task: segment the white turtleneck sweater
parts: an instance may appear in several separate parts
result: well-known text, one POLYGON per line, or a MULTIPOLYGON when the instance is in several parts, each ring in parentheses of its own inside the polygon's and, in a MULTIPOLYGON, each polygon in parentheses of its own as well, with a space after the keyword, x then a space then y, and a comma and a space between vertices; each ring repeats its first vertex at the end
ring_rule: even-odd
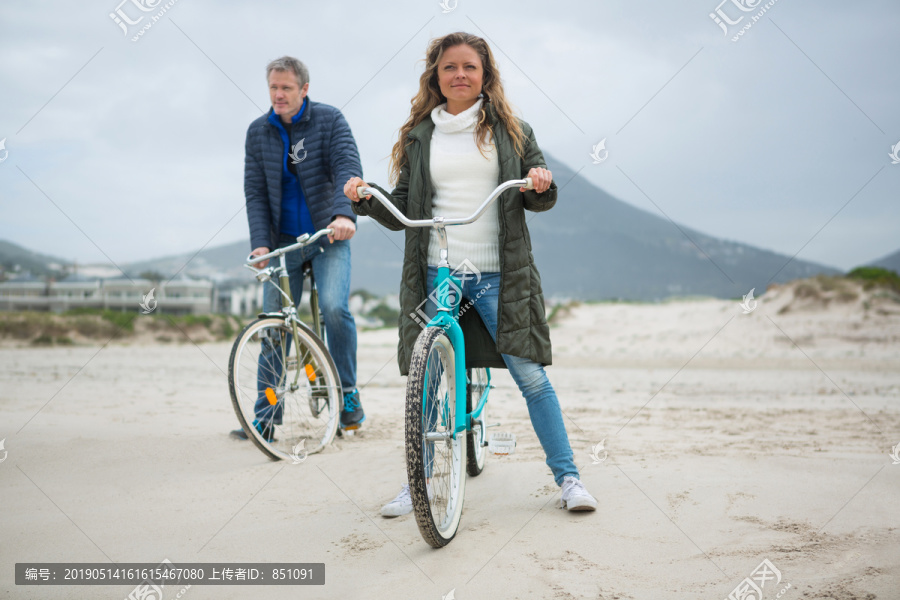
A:
MULTIPOLYGON (((434 186, 433 215, 449 218, 458 218, 470 216, 498 185, 500 173, 496 149, 493 144, 482 154, 477 146, 474 131, 480 115, 482 103, 480 98, 472 107, 456 115, 447 113, 445 103, 432 110, 431 117, 435 125, 430 147, 430 174, 434 186)), ((470 224, 446 227, 450 267, 457 268, 466 260, 481 272, 500 272, 498 204, 496 200, 478 220, 470 224)), ((438 265, 440 244, 437 232, 432 230, 428 252, 428 265, 438 265)))

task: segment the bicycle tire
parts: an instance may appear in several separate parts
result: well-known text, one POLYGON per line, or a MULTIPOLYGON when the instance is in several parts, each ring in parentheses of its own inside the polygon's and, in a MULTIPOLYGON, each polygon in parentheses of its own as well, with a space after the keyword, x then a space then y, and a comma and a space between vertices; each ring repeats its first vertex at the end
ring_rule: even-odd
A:
MULTIPOLYGON (((467 442, 467 474, 474 477, 480 475, 484 468, 487 451, 486 443, 487 437, 485 432, 487 408, 487 403, 480 416, 481 423, 477 425, 473 423, 471 430, 467 432, 466 438, 467 442)), ((488 383, 487 372, 485 368, 472 368, 467 371, 468 376, 466 410, 471 413, 480 400, 488 383)))
POLYGON ((342 390, 337 370, 325 344, 304 323, 298 323, 298 339, 294 341, 290 326, 283 318, 265 317, 252 322, 243 329, 234 342, 229 360, 229 389, 234 410, 249 439, 266 455, 273 460, 291 459, 294 463, 302 462, 307 455, 319 452, 332 441, 337 430, 341 408, 342 390), (299 369, 297 386, 293 386, 292 372, 299 369), (263 401, 263 394, 269 400, 270 410, 263 401))
POLYGON ((436 441, 426 439, 426 433, 439 434, 452 432, 456 412, 455 399, 455 355, 452 345, 441 327, 428 327, 419 335, 412 354, 407 385, 405 437, 408 481, 416 521, 422 536, 432 547, 439 548, 448 544, 456 534, 461 516, 465 489, 466 443, 462 434, 436 441))

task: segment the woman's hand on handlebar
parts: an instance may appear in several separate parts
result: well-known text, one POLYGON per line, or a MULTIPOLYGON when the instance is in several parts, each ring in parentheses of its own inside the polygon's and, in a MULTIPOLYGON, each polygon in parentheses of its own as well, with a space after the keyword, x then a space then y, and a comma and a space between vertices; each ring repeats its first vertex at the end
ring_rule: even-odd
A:
MULTIPOLYGON (((253 258, 267 254, 270 252, 270 249, 266 247, 260 247, 255 249, 251 252, 250 257, 253 258)), ((258 269, 262 269, 266 267, 269 261, 265 260, 253 266, 258 269)))
MULTIPOLYGON (((526 177, 532 179, 534 187, 534 191, 538 193, 542 193, 548 190, 552 182, 552 173, 547 169, 536 167, 532 167, 529 171, 526 177)), ((518 189, 523 192, 527 190, 524 188, 518 189)))
MULTIPOLYGON (((352 202, 358 202, 361 200, 357 192, 357 187, 367 187, 368 185, 364 180, 359 177, 351 177, 344 187, 344 193, 352 202)), ((372 196, 366 196, 367 200, 372 196)))

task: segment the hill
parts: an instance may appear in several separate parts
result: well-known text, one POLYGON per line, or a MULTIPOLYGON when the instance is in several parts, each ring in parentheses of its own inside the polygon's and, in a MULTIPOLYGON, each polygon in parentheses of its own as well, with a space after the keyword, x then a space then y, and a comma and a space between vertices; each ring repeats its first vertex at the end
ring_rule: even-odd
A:
POLYGON ((529 220, 534 252, 547 295, 566 295, 579 298, 656 300, 672 296, 704 295, 724 298, 739 297, 751 288, 764 289, 771 282, 783 282, 822 273, 835 275, 836 269, 743 244, 719 239, 622 202, 573 172, 570 168, 548 156, 547 160, 557 182, 569 182, 562 191, 557 205, 550 211, 536 215, 529 220))
POLYGON ((56 277, 61 275, 69 264, 66 260, 32 251, 11 242, 0 240, 0 271, 5 271, 11 273, 29 272, 36 277, 56 277))
MULTIPOLYGON (((591 300, 616 299, 652 301, 674 296, 702 295, 724 298, 739 297, 751 288, 764 289, 770 284, 824 274, 838 274, 834 268, 705 234, 618 200, 548 154, 547 159, 556 180, 563 186, 557 206, 544 213, 529 215, 528 225, 546 296, 591 300)), ((351 290, 364 289, 376 294, 396 293, 399 288, 405 234, 389 231, 367 219, 361 219, 352 244, 353 268, 351 290)), ((246 240, 199 251, 122 265, 132 277, 151 270, 169 278, 179 273, 221 281, 233 280, 252 282, 252 274, 241 266, 251 248, 246 240)), ((59 260, 26 252, 27 264, 34 267, 59 260)), ((0 261, 7 260, 0 246, 0 261)))
POLYGON ((876 260, 867 264, 870 266, 881 267, 895 272, 900 273, 900 250, 876 260))

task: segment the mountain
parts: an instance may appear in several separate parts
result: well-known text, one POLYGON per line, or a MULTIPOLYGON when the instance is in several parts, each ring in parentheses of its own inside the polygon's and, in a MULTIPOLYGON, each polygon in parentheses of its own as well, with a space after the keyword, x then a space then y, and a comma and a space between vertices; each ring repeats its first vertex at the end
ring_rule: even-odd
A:
MULTIPOLYGON (((611 196, 548 154, 547 159, 556 180, 565 186, 555 207, 549 211, 528 216, 533 248, 546 296, 599 300, 608 299, 657 300, 672 296, 703 295, 728 298, 740 296, 755 287, 760 294, 770 282, 778 283, 822 273, 833 274, 838 270, 744 244, 722 240, 681 225, 677 226, 665 218, 634 207, 611 196)), ((399 288, 405 234, 389 231, 368 219, 361 219, 352 244, 353 267, 351 290, 364 289, 377 294, 395 293, 399 288)), ((252 274, 240 266, 250 249, 247 241, 202 250, 186 265, 185 274, 221 279, 236 278, 251 281, 252 274)), ((129 273, 153 270, 170 277, 184 266, 191 254, 127 265, 129 273)))
MULTIPOLYGON (((403 255, 402 251, 404 234, 400 232, 391 232, 367 219, 361 219, 351 245, 352 267, 351 291, 363 289, 378 295, 396 293, 399 288, 399 278, 403 255)), ((242 241, 205 249, 195 253, 182 254, 128 264, 123 267, 129 275, 136 276, 148 271, 158 273, 167 278, 180 274, 219 281, 253 281, 254 274, 242 266, 251 250, 249 239, 242 241)))
MULTIPOLYGON (((740 297, 754 287, 761 294, 770 282, 778 283, 823 273, 836 274, 839 270, 823 265, 800 260, 745 244, 715 238, 635 207, 612 197, 564 164, 545 154, 556 181, 565 186, 555 207, 547 212, 528 215, 533 251, 546 296, 597 300, 604 299, 657 300, 673 296, 703 295, 727 298, 740 297)), ((353 289, 364 287, 375 292, 399 290, 404 235, 400 232, 391 232, 371 222, 361 223, 354 244, 353 289)))
POLYGON ((800 260, 745 244, 718 239, 620 201, 576 174, 568 166, 545 155, 556 181, 565 186, 555 207, 548 212, 535 215, 528 223, 532 238, 534 252, 546 294, 593 299, 611 298, 653 300, 674 296, 706 295, 724 298, 740 297, 754 287, 761 294, 770 282, 778 283, 822 273, 832 274, 840 272, 828 266, 800 260))
POLYGON ((249 240, 207 248, 192 252, 126 264, 122 267, 130 276, 134 277, 146 272, 156 272, 166 279, 180 275, 209 279, 216 281, 237 280, 245 279, 249 281, 253 281, 253 274, 241 265, 250 253, 249 240))
MULTIPOLYGON (((740 297, 754 287, 760 295, 770 283, 779 283, 823 273, 834 274, 839 270, 740 243, 718 239, 618 200, 596 186, 564 164, 546 155, 556 181, 564 186, 556 206, 545 213, 528 214, 533 249, 546 296, 596 300, 606 299, 657 300, 673 296, 701 295, 728 298, 740 297)), ((404 232, 390 232, 369 219, 361 219, 351 246, 353 264, 351 290, 365 289, 377 295, 399 291, 404 242, 404 232)), ((223 281, 231 279, 252 282, 252 273, 241 266, 251 248, 246 240, 190 253, 123 265, 132 277, 151 270, 169 278, 177 273, 223 281)), ((897 254, 882 259, 897 260, 897 254)))
POLYGON ((69 264, 66 260, 34 252, 23 247, 0 239, 0 271, 5 271, 10 273, 26 271, 37 277, 58 277, 63 274, 69 264))
POLYGON ((873 266, 880 267, 891 270, 900 274, 900 249, 898 251, 867 264, 867 266, 873 266))

